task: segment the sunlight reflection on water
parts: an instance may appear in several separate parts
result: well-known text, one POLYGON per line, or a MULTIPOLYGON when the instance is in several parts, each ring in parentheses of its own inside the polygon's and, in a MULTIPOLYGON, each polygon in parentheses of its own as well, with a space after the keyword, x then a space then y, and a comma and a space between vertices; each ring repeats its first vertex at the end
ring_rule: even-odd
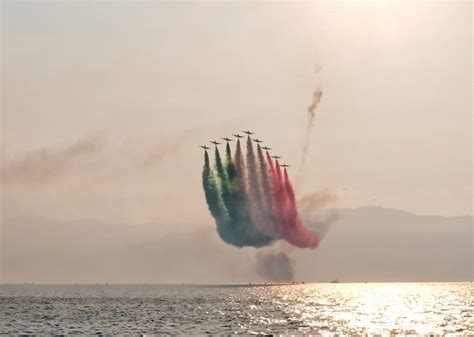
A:
POLYGON ((121 332, 130 333, 318 333, 323 335, 344 334, 451 334, 467 335, 474 334, 473 321, 473 283, 371 283, 367 284, 321 284, 266 286, 174 286, 152 285, 59 285, 52 286, 18 285, 5 285, 0 287, 0 331, 14 333, 26 332, 35 333, 117 333, 121 332))

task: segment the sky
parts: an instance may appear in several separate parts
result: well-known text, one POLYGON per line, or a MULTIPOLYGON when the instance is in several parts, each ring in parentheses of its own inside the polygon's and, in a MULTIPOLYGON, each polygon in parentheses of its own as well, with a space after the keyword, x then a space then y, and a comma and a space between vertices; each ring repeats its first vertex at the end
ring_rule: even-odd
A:
POLYGON ((214 225, 206 206, 201 184, 202 152, 197 145, 250 128, 293 168, 290 173, 295 180, 300 163, 307 118, 306 114, 314 89, 319 86, 323 92, 310 141, 311 147, 297 187, 298 196, 319 191, 330 191, 337 197, 326 207, 347 208, 375 205, 426 215, 455 216, 472 215, 472 2, 372 2, 256 3, 248 2, 216 3, 126 2, 1 2, 1 87, 2 219, 31 214, 58 220, 85 219, 124 224, 161 223, 208 227, 214 225))

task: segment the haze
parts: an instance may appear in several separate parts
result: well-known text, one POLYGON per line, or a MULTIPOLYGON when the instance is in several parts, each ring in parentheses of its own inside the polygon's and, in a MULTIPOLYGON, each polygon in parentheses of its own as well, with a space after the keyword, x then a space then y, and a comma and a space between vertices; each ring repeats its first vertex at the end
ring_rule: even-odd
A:
MULTIPOLYGON (((183 271, 168 277, 157 276, 159 265, 140 268, 132 279, 118 268, 106 275, 98 275, 101 268, 124 259, 131 244, 142 248, 147 261, 161 261, 163 252, 144 248, 146 239, 158 241, 163 235, 190 236, 189 244, 176 245, 169 255, 187 256, 198 248, 189 248, 203 234, 225 261, 234 261, 243 273, 253 273, 242 261, 254 251, 234 249, 219 242, 201 190, 202 151, 196 145, 249 128, 295 168, 291 173, 295 177, 301 154, 308 106, 316 85, 324 92, 317 110, 308 158, 297 192, 300 197, 319 191, 330 191, 338 197, 324 207, 341 209, 376 205, 420 215, 444 216, 409 240, 414 245, 409 256, 397 257, 395 247, 373 264, 406 266, 411 257, 426 253, 422 238, 431 237, 434 244, 446 245, 446 261, 461 261, 457 267, 436 274, 415 268, 396 268, 387 274, 383 268, 354 269, 331 269, 337 262, 321 255, 353 257, 352 265, 378 251, 371 243, 386 240, 384 231, 371 232, 366 255, 354 256, 354 245, 331 243, 345 226, 368 226, 383 221, 398 226, 375 210, 366 222, 349 221, 350 215, 332 224, 320 251, 297 252, 306 256, 296 261, 301 277, 324 280, 344 274, 350 280, 466 280, 472 278, 472 239, 472 204, 472 2, 364 3, 252 3, 24 2, 2 1, 2 29, 1 68, 2 214, 2 246, 2 282, 121 282, 202 281, 214 252, 210 248, 202 269, 186 268, 194 263, 176 259, 183 271), (55 237, 59 229, 47 223, 67 225, 81 223, 93 233, 146 227, 146 234, 135 241, 102 240, 87 248, 87 233, 81 241, 84 245, 68 255, 68 248, 76 238, 70 235, 55 237), (69 270, 72 261, 82 261, 86 249, 95 254, 110 249, 100 268, 83 267, 79 273, 52 273, 54 269, 69 270), (16 249, 37 236, 30 251, 16 249), (154 270, 154 274, 140 276, 140 270, 154 270), (320 267, 326 274, 308 273, 320 267), (453 238, 444 243, 442 233, 453 238)), ((252 278, 217 269, 208 281, 243 281, 252 278)))

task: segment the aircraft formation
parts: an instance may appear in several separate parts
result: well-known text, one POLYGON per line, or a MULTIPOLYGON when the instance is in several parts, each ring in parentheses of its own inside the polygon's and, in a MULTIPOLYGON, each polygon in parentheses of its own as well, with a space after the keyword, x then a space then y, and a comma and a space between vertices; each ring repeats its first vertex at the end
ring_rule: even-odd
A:
POLYGON ((278 163, 282 156, 270 155, 270 147, 262 146, 263 141, 254 137, 254 132, 245 129, 246 141, 242 140, 245 136, 238 134, 233 134, 234 139, 227 137, 221 138, 225 142, 225 153, 222 158, 219 149, 220 142, 214 140, 209 142, 214 145, 214 163, 212 164, 208 153, 209 147, 205 145, 199 145, 204 150, 204 164, 202 174, 202 182, 206 201, 210 212, 216 223, 217 233, 222 240, 231 245, 238 247, 244 247, 248 246, 257 248, 271 245, 274 241, 282 239, 297 247, 304 248, 314 248, 318 246, 321 237, 305 225, 300 217, 292 185, 287 170, 290 165, 278 163))
MULTIPOLYGON (((251 135, 254 135, 254 132, 249 131, 251 130, 246 130, 241 132, 246 133, 252 141, 258 144, 263 143, 263 141, 257 138, 254 139, 250 138, 251 135)), ((223 137, 222 140, 226 141, 226 143, 228 143, 234 141, 233 139, 227 137, 223 137)), ((234 136, 238 140, 245 137, 239 134, 232 134, 233 138, 234 136)), ((214 141, 210 141, 210 143, 214 144, 216 147, 222 144, 215 140, 214 141)), ((266 151, 270 151, 272 149, 266 146, 262 146, 261 148, 266 151)), ((202 148, 205 150, 209 150, 210 148, 204 145, 202 145, 198 146, 202 148)), ((290 167, 291 165, 284 164, 280 164, 281 167, 286 168, 290 167)), ((281 159, 282 157, 274 155, 275 156, 271 156, 272 158, 277 159, 281 159)))

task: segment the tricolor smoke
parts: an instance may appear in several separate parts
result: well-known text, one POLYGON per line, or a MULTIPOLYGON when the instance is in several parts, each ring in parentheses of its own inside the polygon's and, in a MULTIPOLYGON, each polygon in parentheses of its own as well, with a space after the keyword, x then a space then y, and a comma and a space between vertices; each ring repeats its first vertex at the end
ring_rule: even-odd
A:
POLYGON ((211 214, 216 221, 217 231, 221 239, 227 243, 239 247, 261 247, 269 245, 278 240, 283 239, 295 246, 302 248, 314 248, 318 246, 320 240, 320 236, 305 226, 302 221, 299 214, 292 185, 286 168, 282 169, 278 161, 274 162, 268 152, 264 154, 262 149, 258 144, 256 153, 250 137, 247 139, 245 159, 239 140, 233 157, 231 145, 227 142, 225 157, 223 162, 218 147, 215 148, 215 165, 212 169, 208 152, 205 150, 202 178, 206 200, 211 214))

